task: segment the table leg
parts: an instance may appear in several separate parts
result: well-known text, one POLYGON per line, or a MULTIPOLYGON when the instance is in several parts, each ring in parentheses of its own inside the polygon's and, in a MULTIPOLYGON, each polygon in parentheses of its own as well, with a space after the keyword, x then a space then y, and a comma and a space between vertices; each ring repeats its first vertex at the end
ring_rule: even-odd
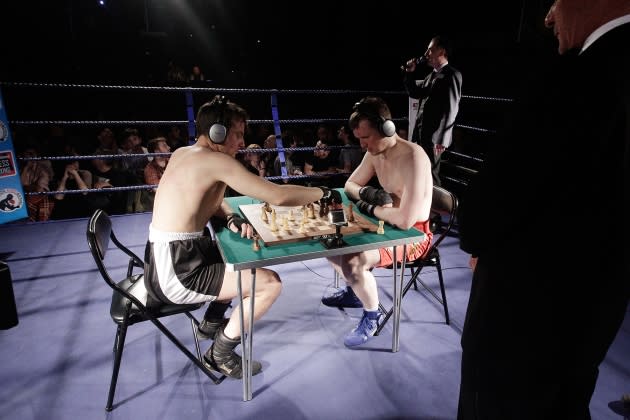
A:
POLYGON ((249 324, 247 329, 245 329, 244 320, 244 313, 242 287, 242 279, 240 269, 237 273, 237 287, 239 300, 240 316, 241 343, 243 367, 243 374, 242 378, 243 384, 243 401, 250 401, 252 398, 252 352, 253 334, 254 312, 254 305, 255 287, 256 273, 255 269, 251 269, 250 305, 249 324))
MULTIPOLYGON (((392 340, 392 352, 399 352, 399 330, 401 306, 406 260, 406 243, 403 247, 403 255, 400 275, 397 279, 397 264, 395 260, 393 266, 394 296, 394 301, 393 314, 394 322, 392 340)), ((393 249, 394 260, 396 255, 396 245, 393 249)))

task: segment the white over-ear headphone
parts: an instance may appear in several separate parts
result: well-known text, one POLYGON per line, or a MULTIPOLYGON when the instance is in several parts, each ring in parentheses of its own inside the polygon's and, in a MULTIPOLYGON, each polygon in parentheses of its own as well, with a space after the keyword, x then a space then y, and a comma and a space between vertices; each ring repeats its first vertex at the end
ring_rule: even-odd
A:
POLYGON ((354 104, 353 111, 358 112, 367 116, 369 120, 373 122, 376 126, 379 132, 386 137, 392 137, 396 132, 396 127, 394 122, 390 119, 382 116, 374 112, 374 111, 370 105, 361 100, 361 101, 354 104))
POLYGON ((212 106, 216 109, 216 118, 214 123, 210 127, 208 135, 212 142, 216 144, 221 144, 225 141, 227 134, 227 129, 226 125, 224 121, 224 113, 227 102, 226 98, 223 96, 217 96, 212 106))

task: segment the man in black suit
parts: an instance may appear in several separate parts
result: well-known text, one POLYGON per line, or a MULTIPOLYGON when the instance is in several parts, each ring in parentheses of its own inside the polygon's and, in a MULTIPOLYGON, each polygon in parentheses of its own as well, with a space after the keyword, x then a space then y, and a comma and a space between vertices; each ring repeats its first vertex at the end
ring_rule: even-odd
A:
POLYGON ((425 151, 431 160, 433 181, 433 185, 441 185, 439 174, 440 161, 443 151, 451 145, 452 139, 452 132, 459 107, 459 103, 461 96, 462 76, 460 72, 449 64, 449 57, 451 53, 451 44, 444 36, 435 36, 431 40, 422 58, 418 59, 411 59, 406 63, 404 77, 405 87, 410 97, 419 100, 419 105, 412 137, 412 141, 419 144, 425 151), (423 62, 434 70, 422 80, 416 80, 414 73, 418 67, 423 62))
POLYGON ((596 382, 599 368, 628 311, 630 288, 629 248, 630 140, 630 3, 626 0, 556 0, 544 20, 559 42, 558 53, 551 63, 536 62, 537 83, 523 83, 524 93, 516 98, 514 115, 460 202, 460 247, 473 255, 474 274, 462 337, 462 364, 458 419, 591 419, 589 406, 596 382))

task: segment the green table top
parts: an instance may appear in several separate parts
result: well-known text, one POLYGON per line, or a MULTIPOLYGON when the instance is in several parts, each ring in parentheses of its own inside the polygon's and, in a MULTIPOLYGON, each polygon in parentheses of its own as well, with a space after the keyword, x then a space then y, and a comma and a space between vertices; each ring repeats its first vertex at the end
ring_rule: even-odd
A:
MULTIPOLYGON (((257 252, 252 249, 252 240, 240 236, 225 228, 216 232, 217 243, 228 271, 237 271, 245 269, 258 268, 272 265, 340 255, 387 247, 403 245, 423 241, 424 233, 414 228, 407 230, 401 230, 385 224, 385 234, 377 234, 373 232, 363 232, 351 234, 344 234, 342 229, 343 239, 348 245, 340 248, 327 249, 318 239, 281 244, 266 247, 262 245, 257 252)), ((225 198, 235 212, 239 210, 239 205, 248 204, 257 204, 262 202, 250 197, 243 196, 225 198)), ((345 205, 350 202, 341 189, 337 189, 342 193, 345 205)), ((378 225, 378 219, 363 215, 368 219, 378 225)))

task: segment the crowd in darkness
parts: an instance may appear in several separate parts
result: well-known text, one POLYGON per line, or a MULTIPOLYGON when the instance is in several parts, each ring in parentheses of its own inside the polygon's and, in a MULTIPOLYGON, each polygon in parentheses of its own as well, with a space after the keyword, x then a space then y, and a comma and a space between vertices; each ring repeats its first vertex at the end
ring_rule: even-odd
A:
MULTIPOLYGON (((19 160, 20 176, 28 207, 28 220, 32 222, 90 216, 95 209, 101 208, 112 214, 152 211, 155 189, 146 186, 157 184, 168 163, 170 153, 191 142, 185 125, 171 124, 161 126, 80 128, 52 125, 36 130, 19 126, 13 133, 15 147, 19 160), (129 186, 138 186, 138 189, 120 190, 115 188, 129 186)), ((349 173, 357 166, 364 152, 348 127, 323 124, 288 127, 282 132, 282 148, 311 148, 315 150, 289 150, 284 153, 284 165, 277 151, 268 151, 279 147, 270 124, 249 124, 246 136, 247 147, 237 157, 245 167, 257 175, 271 178, 276 182, 316 185, 342 186, 349 173), (292 179, 281 179, 285 175, 309 175, 292 179)), ((228 190, 227 195, 240 195, 237 191, 228 190)))

